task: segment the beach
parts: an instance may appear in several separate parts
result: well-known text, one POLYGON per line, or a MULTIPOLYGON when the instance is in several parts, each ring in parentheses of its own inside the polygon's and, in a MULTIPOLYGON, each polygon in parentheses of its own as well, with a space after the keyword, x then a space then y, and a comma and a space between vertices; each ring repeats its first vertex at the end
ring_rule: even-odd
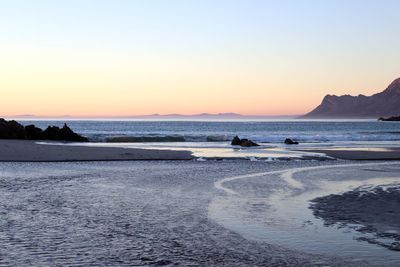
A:
POLYGON ((202 150, 194 148, 193 150, 198 152, 193 154, 191 146, 184 149, 170 147, 164 148, 161 146, 149 149, 147 148, 129 147, 129 144, 111 144, 111 147, 101 143, 94 144, 80 143, 61 143, 43 142, 20 140, 0 140, 0 161, 38 162, 67 161, 108 161, 131 160, 191 160, 197 157, 213 159, 250 159, 257 157, 268 159, 268 156, 275 156, 279 159, 286 160, 292 158, 321 160, 334 159, 357 160, 400 160, 400 149, 398 148, 355 148, 337 147, 334 149, 297 149, 277 150, 273 148, 259 149, 253 150, 249 149, 241 150, 224 148, 219 150, 213 149, 209 151, 203 148, 202 150), (305 154, 300 154, 297 152, 305 152, 305 154))
POLYGON ((241 266, 247 265, 310 266, 319 263, 336 262, 328 257, 314 256, 248 240, 208 218, 208 203, 215 195, 224 194, 214 188, 214 181, 231 173, 243 174, 257 170, 265 170, 267 166, 255 163, 241 164, 239 169, 237 163, 201 162, 146 162, 50 163, 1 163, 1 195, 2 211, 0 258, 1 265, 76 265, 171 265, 175 264, 186 265, 241 266))
MULTIPOLYGON (((396 138, 397 132, 391 131, 376 141, 380 131, 375 122, 359 123, 358 141, 349 140, 346 132, 354 128, 353 123, 341 123, 342 130, 332 135, 316 122, 312 128, 321 128, 316 132, 308 133, 304 130, 301 138, 319 137, 319 141, 301 141, 299 145, 284 145, 264 126, 282 127, 281 123, 238 123, 229 125, 237 127, 253 127, 259 134, 251 135, 261 146, 246 148, 231 145, 229 140, 235 133, 207 132, 209 127, 221 127, 212 123, 180 123, 162 124, 166 131, 161 134, 143 133, 147 127, 156 132, 162 128, 155 122, 83 122, 74 122, 81 134, 87 134, 92 141, 81 143, 52 141, 0 140, 0 266, 100 265, 117 266, 174 266, 395 266, 400 264, 400 230, 398 223, 400 176, 400 150, 396 138), (123 127, 139 127, 139 132, 127 132, 129 142, 107 143, 104 138, 121 135, 123 127), (179 136, 179 142, 165 142, 165 136, 179 136), (131 136, 137 136, 142 142, 133 142, 131 136), (375 129, 366 134, 364 129, 375 129)), ((309 123, 290 122, 283 125, 292 129, 287 134, 293 135, 297 126, 309 127, 309 123)))
POLYGON ((0 84, 2 100, 0 111, 0 267, 178 266, 225 267, 400 267, 400 136, 399 19, 400 1, 313 1, 307 0, 269 1, 128 1, 21 1, 0 1, 0 84))
POLYGON ((110 147, 106 148, 100 147, 88 147, 77 145, 51 145, 39 144, 35 141, 15 140, 0 140, 0 161, 40 162, 63 161, 105 161, 128 160, 188 160, 192 159, 191 152, 187 151, 155 150, 150 150, 127 148, 116 148, 110 147))
MULTIPOLYGON (((47 162, 28 163, 16 162, 0 163, 0 201, 1 205, 0 244, 0 265, 36 266, 75 265, 153 266, 158 265, 257 266, 382 266, 379 255, 385 255, 388 265, 400 262, 400 256, 389 254, 390 250, 365 242, 353 240, 353 233, 343 234, 343 228, 325 227, 313 217, 310 209, 296 197, 315 192, 321 182, 340 183, 350 179, 345 173, 341 174, 347 164, 350 170, 374 169, 350 178, 359 181, 370 179, 381 172, 394 179, 398 174, 400 164, 355 166, 353 162, 342 162, 339 167, 337 162, 295 161, 270 163, 232 160, 228 161, 146 161, 102 162, 47 162), (334 250, 337 241, 343 243, 349 253, 343 254, 334 250), (372 258, 355 252, 362 247, 372 258), (303 215, 292 213, 294 208, 303 215), (313 239, 315 231, 320 239, 313 239), (344 239, 334 240, 335 235, 344 239), (304 238, 311 234, 311 239, 304 238), (329 248, 325 244, 333 244, 329 248)), ((322 190, 318 195, 329 193, 322 190)))

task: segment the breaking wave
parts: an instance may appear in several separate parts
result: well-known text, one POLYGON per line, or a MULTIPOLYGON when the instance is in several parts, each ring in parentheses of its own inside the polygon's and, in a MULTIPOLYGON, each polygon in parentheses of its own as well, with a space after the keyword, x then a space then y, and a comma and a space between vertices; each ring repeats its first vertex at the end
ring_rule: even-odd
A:
MULTIPOLYGON (((282 143, 287 137, 303 143, 315 143, 338 142, 352 142, 375 141, 400 141, 400 133, 352 133, 330 134, 318 134, 303 133, 297 134, 284 133, 280 134, 274 134, 262 136, 256 134, 238 135, 241 138, 247 138, 259 143, 282 143)), ((166 134, 168 135, 158 134, 132 135, 111 135, 87 134, 86 136, 92 141, 99 142, 122 143, 132 143, 183 142, 230 142, 236 134, 206 134, 202 135, 192 134, 166 134)))

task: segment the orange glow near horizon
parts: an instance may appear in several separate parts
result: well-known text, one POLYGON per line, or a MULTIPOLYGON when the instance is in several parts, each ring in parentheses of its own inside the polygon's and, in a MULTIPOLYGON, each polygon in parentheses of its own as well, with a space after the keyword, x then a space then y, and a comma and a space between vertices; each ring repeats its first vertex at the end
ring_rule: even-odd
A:
POLYGON ((67 1, 55 4, 51 1, 44 0, 39 2, 26 1, 22 4, 6 2, 0 4, 0 85, 1 98, 0 116, 7 117, 29 114, 37 116, 108 117, 160 114, 237 113, 245 115, 298 115, 306 113, 318 105, 326 94, 371 94, 384 90, 391 81, 398 77, 400 54, 398 50, 400 39, 397 33, 398 3, 391 5, 378 3, 360 4, 337 1, 318 3, 314 1, 255 1, 250 4, 246 1, 156 1, 152 4, 142 1, 67 1))
POLYGON ((156 113, 163 114, 177 113, 185 114, 234 112, 246 115, 294 115, 306 113, 320 103, 325 94, 372 94, 384 89, 392 81, 387 77, 355 77, 339 80, 335 78, 324 77, 323 73, 310 77, 295 66, 283 73, 274 72, 273 67, 266 64, 257 68, 249 68, 247 64, 241 64, 226 66, 218 66, 214 62, 198 61, 194 66, 183 62, 176 62, 172 57, 161 60, 149 58, 141 59, 134 55, 125 58, 99 51, 87 51, 81 54, 72 54, 67 51, 28 51, 23 54, 15 50, 13 55, 10 48, 7 55, 2 55, 3 61, 0 70, 4 74, 0 79, 3 99, 7 99, 1 106, 1 116, 13 116, 25 114, 41 116, 103 117, 145 115, 156 113), (290 79, 285 78, 288 72, 290 79))

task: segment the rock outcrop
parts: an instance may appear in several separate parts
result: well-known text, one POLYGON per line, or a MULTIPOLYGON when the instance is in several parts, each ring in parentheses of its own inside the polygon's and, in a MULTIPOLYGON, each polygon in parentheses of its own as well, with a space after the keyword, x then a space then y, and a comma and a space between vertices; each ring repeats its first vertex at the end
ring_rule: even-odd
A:
POLYGON ((66 124, 61 128, 54 126, 50 126, 44 131, 34 125, 29 125, 25 127, 19 123, 13 120, 9 121, 3 120, 5 119, 0 119, 0 139, 10 139, 33 140, 44 140, 67 141, 84 142, 88 142, 88 139, 72 131, 66 124))
POLYGON ((66 123, 62 128, 60 128, 56 126, 50 126, 45 130, 43 132, 43 139, 50 140, 70 141, 81 142, 87 142, 88 140, 87 138, 79 135, 72 131, 67 125, 66 123))
POLYGON ((300 143, 289 138, 288 138, 286 139, 285 139, 284 143, 288 145, 296 145, 300 143))
POLYGON ((244 147, 248 147, 259 146, 258 144, 248 139, 241 139, 237 136, 235 136, 232 140, 231 145, 236 145, 244 147))
POLYGON ((331 95, 325 96, 321 104, 311 112, 301 117, 302 118, 369 118, 388 117, 400 114, 400 78, 395 80, 382 92, 370 96, 360 95, 356 96, 346 95, 341 96, 331 95))
POLYGON ((39 128, 34 125, 27 125, 29 126, 25 126, 26 138, 26 139, 33 140, 39 140, 43 138, 43 133, 42 129, 39 128))
POLYGON ((24 126, 13 120, 9 121, 3 120, 5 119, 0 119, 0 139, 26 139, 26 134, 24 126))
POLYGON ((385 118, 381 117, 377 120, 381 121, 400 121, 400 116, 393 116, 391 117, 385 118))
POLYGON ((232 140, 231 145, 240 145, 241 141, 241 139, 237 136, 235 136, 232 140))

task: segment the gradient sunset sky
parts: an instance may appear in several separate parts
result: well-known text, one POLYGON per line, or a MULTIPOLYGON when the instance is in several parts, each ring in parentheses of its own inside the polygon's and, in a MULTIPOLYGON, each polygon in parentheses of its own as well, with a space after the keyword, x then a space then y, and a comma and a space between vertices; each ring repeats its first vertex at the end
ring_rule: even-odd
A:
POLYGON ((383 90, 394 79, 400 77, 400 0, 281 0, 277 1, 259 0, 119 0, 101 1, 97 0, 31 1, 0 1, 0 82, 1 98, 0 115, 34 114, 44 116, 114 116, 177 113, 181 114, 231 112, 258 115, 303 114, 319 104, 324 94, 371 94, 383 90))

